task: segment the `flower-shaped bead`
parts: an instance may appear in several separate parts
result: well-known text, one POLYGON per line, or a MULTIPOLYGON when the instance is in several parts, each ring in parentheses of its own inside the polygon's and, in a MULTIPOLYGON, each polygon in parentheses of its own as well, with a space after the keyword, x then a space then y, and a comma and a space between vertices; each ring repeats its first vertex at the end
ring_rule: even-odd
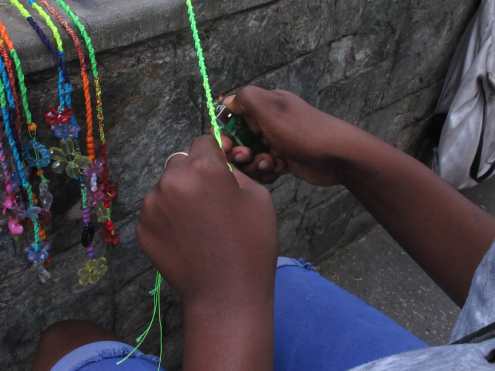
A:
POLYGON ((65 109, 61 111, 55 108, 53 108, 45 114, 45 121, 50 127, 67 124, 70 122, 72 115, 73 114, 71 109, 65 109))
POLYGON ((31 263, 36 264, 40 264, 44 262, 48 259, 51 246, 48 242, 44 242, 40 244, 33 243, 27 250, 27 258, 31 263))
POLYGON ((109 220, 111 219, 111 209, 109 208, 107 208, 102 205, 98 206, 96 211, 97 221, 100 223, 104 223, 109 220))
POLYGON ((46 167, 50 164, 51 160, 51 156, 50 152, 47 147, 42 144, 34 139, 27 142, 24 146, 24 156, 26 160, 30 167, 35 168, 42 168, 46 167))
POLYGON ((79 285, 86 286, 91 285, 96 283, 107 273, 108 269, 107 261, 105 257, 100 257, 100 258, 87 261, 84 267, 79 270, 79 285))
POLYGON ((19 236, 23 234, 24 230, 24 228, 22 224, 16 218, 10 217, 8 220, 8 227, 9 233, 13 236, 19 236))
POLYGON ((53 147, 50 150, 54 161, 51 169, 57 173, 65 172, 70 178, 78 179, 83 172, 91 166, 91 162, 88 157, 81 155, 81 153, 76 150, 74 142, 70 139, 61 142, 62 146, 61 148, 53 147))
POLYGON ((61 111, 54 109, 51 110, 45 114, 45 122, 49 125, 52 130, 54 134, 58 139, 65 140, 72 138, 78 138, 80 130, 80 128, 76 120, 73 119, 73 111, 67 108, 61 111))

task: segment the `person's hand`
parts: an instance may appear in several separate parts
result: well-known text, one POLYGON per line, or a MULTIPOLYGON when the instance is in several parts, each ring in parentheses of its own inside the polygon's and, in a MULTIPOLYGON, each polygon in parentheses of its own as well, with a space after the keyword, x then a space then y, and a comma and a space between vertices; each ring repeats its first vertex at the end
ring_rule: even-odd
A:
POLYGON ((217 305, 223 308, 253 305, 258 301, 272 300, 277 252, 276 219, 270 195, 266 189, 238 171, 231 172, 227 166, 227 159, 211 136, 205 136, 195 140, 191 148, 189 157, 178 155, 171 159, 159 183, 145 198, 137 230, 139 244, 158 269, 181 295, 185 305, 198 305, 204 308, 211 305, 217 305))
POLYGON ((249 86, 241 89, 235 96, 230 96, 224 99, 223 103, 235 114, 242 115, 252 131, 260 135, 270 149, 270 153, 259 154, 254 157, 248 147, 235 147, 230 139, 224 136, 224 148, 230 161, 251 177, 267 183, 271 182, 286 171, 290 172, 316 185, 329 186, 341 183, 339 172, 339 152, 344 144, 350 140, 358 131, 354 126, 320 111, 292 93, 284 91, 270 91, 257 87, 249 86))

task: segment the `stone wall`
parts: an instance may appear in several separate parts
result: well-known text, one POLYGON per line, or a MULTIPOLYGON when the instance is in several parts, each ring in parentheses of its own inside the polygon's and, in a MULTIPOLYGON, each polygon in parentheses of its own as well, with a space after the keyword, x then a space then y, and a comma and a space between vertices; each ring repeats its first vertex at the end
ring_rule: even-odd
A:
MULTIPOLYGON (((72 1, 95 38, 102 70, 113 176, 120 186, 120 196, 114 212, 122 237, 122 247, 109 253, 110 272, 102 282, 91 288, 78 287, 76 273, 85 256, 79 244, 79 222, 70 217, 78 200, 77 185, 57 182, 53 235, 55 249, 51 283, 42 286, 5 236, 0 253, 0 370, 27 370, 40 331, 53 322, 68 318, 91 319, 113 330, 131 343, 150 317, 151 299, 147 293, 153 282, 153 271, 148 261, 138 250, 134 234, 136 216, 145 193, 159 178, 167 155, 182 148, 207 128, 194 54, 181 0, 133 2, 128 0, 72 1)), ((416 154, 431 126, 431 116, 452 51, 476 4, 477 0, 278 0, 198 1, 207 58, 215 93, 223 93, 249 83, 292 90, 324 110, 351 121, 402 149, 416 154)), ((366 233, 374 221, 347 192, 339 188, 327 190, 312 187, 286 176, 272 187, 280 222, 281 249, 283 253, 308 258, 315 262, 366 233)), ((31 72, 28 79, 36 120, 41 121, 43 107, 53 105, 56 82, 50 59, 29 29, 4 0, 0 4, 0 17, 6 17, 26 67, 31 72)), ((167 345, 167 363, 173 370, 179 366, 181 344, 179 300, 165 287, 163 298, 167 345)), ((144 347, 144 351, 157 352, 157 334, 153 333, 144 347)), ((70 67, 73 80, 79 88, 78 65, 73 62, 70 67)), ((75 101, 80 101, 81 95, 78 88, 75 101)))

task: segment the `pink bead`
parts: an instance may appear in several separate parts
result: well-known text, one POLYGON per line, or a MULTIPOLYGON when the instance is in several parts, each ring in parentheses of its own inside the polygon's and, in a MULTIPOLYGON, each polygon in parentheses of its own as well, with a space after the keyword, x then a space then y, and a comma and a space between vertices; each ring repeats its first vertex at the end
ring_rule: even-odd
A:
POLYGON ((9 218, 8 225, 9 230, 10 234, 14 236, 18 236, 22 235, 24 231, 24 227, 15 219, 13 218, 9 218))
POLYGON ((15 197, 12 195, 7 195, 3 202, 3 211, 5 214, 6 210, 10 210, 14 208, 15 204, 15 197))

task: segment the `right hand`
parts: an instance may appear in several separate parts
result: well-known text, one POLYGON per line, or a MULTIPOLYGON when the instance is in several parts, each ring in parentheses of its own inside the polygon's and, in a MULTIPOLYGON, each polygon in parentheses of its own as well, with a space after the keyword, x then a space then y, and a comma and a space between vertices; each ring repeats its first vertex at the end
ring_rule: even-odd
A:
POLYGON ((339 173, 339 151, 343 146, 344 139, 349 137, 358 129, 345 122, 320 111, 310 105, 302 99, 289 92, 280 90, 270 91, 252 86, 243 88, 234 96, 226 97, 223 102, 233 113, 244 116, 245 121, 252 131, 261 136, 270 149, 270 153, 265 153, 254 156, 248 147, 235 147, 229 138, 223 137, 224 149, 230 161, 250 176, 265 183, 271 183, 287 170, 313 184, 323 186, 329 186, 341 183, 339 173))

